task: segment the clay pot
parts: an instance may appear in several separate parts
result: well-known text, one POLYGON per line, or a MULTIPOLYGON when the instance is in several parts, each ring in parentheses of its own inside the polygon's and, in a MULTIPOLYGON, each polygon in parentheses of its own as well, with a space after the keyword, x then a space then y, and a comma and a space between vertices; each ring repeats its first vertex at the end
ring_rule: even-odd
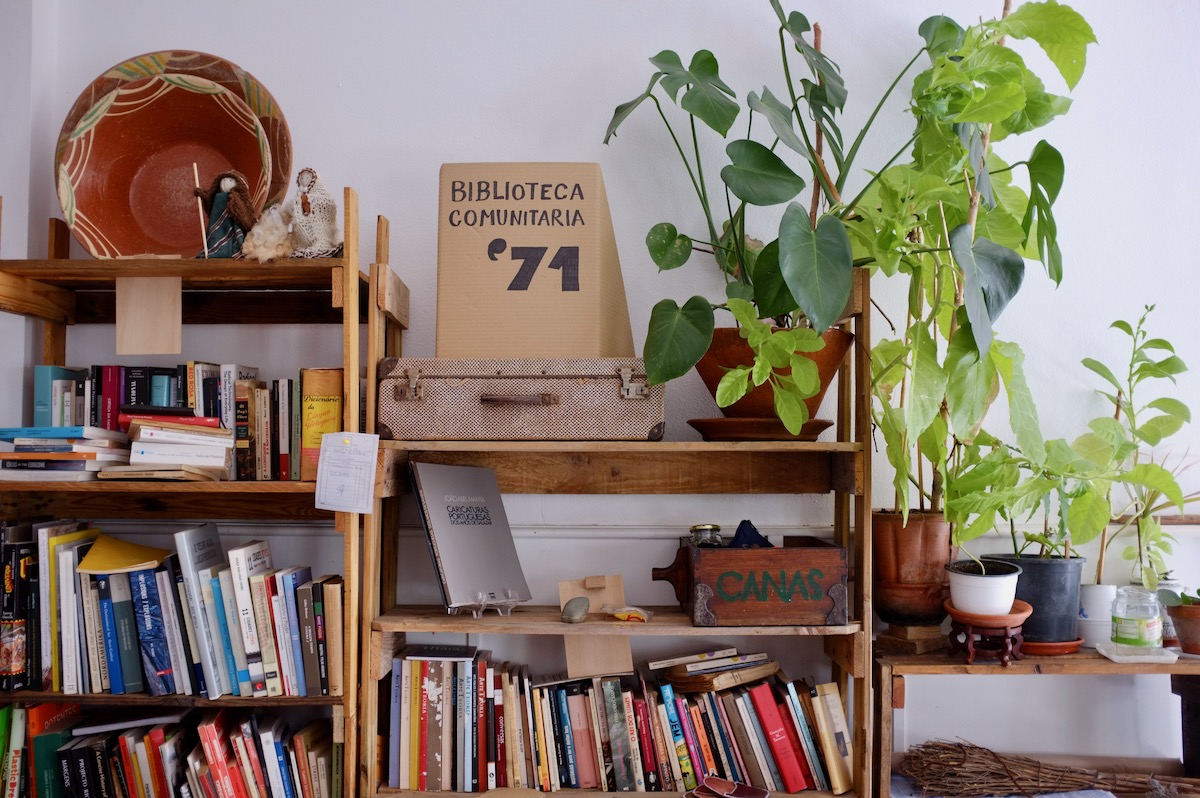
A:
MULTIPOLYGON (((753 352, 739 333, 739 327, 715 328, 710 348, 695 368, 711 393, 715 396, 718 384, 727 371, 739 365, 750 366, 754 363, 753 352)), ((853 334, 839 328, 831 328, 821 335, 826 344, 822 350, 803 354, 817 363, 821 388, 816 395, 805 400, 811 418, 815 418, 824 395, 838 369, 843 362, 853 339, 853 334)), ((771 418, 776 417, 772 391, 769 383, 752 388, 744 397, 722 411, 726 417, 771 418)))
POLYGON ((1171 618, 1183 653, 1200 655, 1200 605, 1194 605, 1167 606, 1167 611, 1171 618))
POLYGON ((939 625, 945 617, 944 600, 949 597, 948 579, 945 565, 957 556, 957 548, 950 545, 950 525, 940 513, 910 513, 905 525, 901 513, 878 511, 872 517, 873 606, 881 619, 890 624, 915 625, 939 625))

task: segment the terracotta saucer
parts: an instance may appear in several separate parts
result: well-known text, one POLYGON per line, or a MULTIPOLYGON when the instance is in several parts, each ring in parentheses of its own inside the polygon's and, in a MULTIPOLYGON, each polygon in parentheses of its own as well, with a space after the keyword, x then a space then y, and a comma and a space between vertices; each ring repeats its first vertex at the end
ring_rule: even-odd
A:
POLYGON ((1079 651, 1083 642, 1083 638, 1070 641, 1040 642, 1022 641, 1021 652, 1026 655, 1037 656, 1049 656, 1071 654, 1079 651))
POLYGON ((1019 626, 1034 612, 1031 605, 1019 599, 1015 600, 1011 609, 1007 615, 984 615, 960 611, 952 606, 950 599, 945 599, 944 607, 954 621, 984 628, 1013 627, 1019 626))
POLYGON ((692 419, 687 422, 699 432, 706 441, 775 441, 779 440, 816 441, 821 432, 831 426, 833 422, 827 420, 813 419, 805 423, 799 435, 792 435, 778 418, 770 417, 723 417, 706 419, 692 419))

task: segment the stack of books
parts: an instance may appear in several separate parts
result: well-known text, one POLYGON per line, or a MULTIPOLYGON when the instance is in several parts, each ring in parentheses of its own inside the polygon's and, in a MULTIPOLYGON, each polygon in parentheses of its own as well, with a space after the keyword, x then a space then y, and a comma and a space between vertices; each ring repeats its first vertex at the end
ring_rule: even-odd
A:
POLYGON ((69 426, 43 426, 8 428, 0 429, 0 440, 7 443, 0 455, 0 481, 84 481, 96 479, 100 471, 106 467, 126 465, 130 462, 129 439, 124 433, 85 425, 69 426))
POLYGON ((196 425, 180 421, 133 419, 129 426, 130 447, 126 465, 102 469, 99 476, 103 479, 229 480, 234 476, 234 431, 229 429, 196 425))

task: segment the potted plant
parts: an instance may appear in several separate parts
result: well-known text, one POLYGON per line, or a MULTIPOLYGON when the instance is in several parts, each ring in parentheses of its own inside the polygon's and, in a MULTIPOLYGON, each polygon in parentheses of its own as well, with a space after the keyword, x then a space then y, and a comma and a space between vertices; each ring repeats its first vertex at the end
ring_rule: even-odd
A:
MULTIPOLYGON (((1115 413, 1091 420, 1088 431, 1070 442, 1060 439, 1046 442, 1036 459, 1019 446, 997 445, 964 474, 964 481, 987 481, 988 489, 951 499, 951 514, 973 513, 977 524, 1008 523, 1013 544, 1011 553, 990 556, 1014 560, 1024 568, 1016 596, 1035 607, 1024 633, 1031 642, 1053 642, 1074 639, 1083 559, 1073 555, 1073 548, 1101 539, 1096 582, 1102 582, 1104 549, 1122 532, 1141 529, 1147 533, 1126 551, 1129 559, 1146 564, 1141 573, 1144 580, 1156 580, 1171 545, 1156 517, 1159 512, 1200 498, 1200 493, 1184 496, 1174 473, 1159 463, 1154 448, 1174 434, 1191 418, 1187 405, 1171 397, 1141 398, 1150 381, 1171 380, 1187 368, 1166 339, 1150 337, 1145 324, 1154 307, 1150 305, 1134 324, 1119 319, 1110 326, 1127 334, 1131 342, 1129 361, 1117 372, 1093 358, 1082 363, 1107 382, 1102 394, 1112 403, 1115 413), (1017 533, 1016 521, 1041 513, 1042 530, 1017 533)), ((1088 605, 1104 604, 1089 597, 1088 605)), ((1152 590, 1157 581, 1145 581, 1152 590)))
POLYGON ((1200 655, 1200 593, 1188 594, 1160 588, 1158 594, 1160 603, 1164 606, 1171 620, 1182 651, 1187 654, 1200 655))

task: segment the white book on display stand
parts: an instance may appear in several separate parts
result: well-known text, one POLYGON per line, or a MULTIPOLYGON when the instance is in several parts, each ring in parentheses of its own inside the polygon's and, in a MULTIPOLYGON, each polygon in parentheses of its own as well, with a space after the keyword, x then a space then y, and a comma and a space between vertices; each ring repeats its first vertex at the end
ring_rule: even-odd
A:
POLYGON ((496 607, 503 612, 518 602, 530 600, 531 594, 522 571, 494 472, 491 468, 414 462, 411 466, 414 489, 446 608, 453 609, 496 607))

